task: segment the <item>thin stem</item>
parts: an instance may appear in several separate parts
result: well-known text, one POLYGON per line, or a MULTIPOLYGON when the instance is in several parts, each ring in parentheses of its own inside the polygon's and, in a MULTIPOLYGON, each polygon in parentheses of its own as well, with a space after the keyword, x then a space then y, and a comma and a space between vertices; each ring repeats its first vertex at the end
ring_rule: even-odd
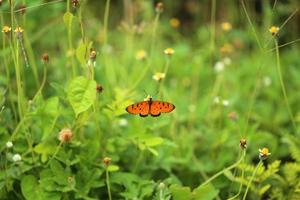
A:
POLYGON ((210 43, 211 57, 211 62, 213 62, 213 58, 215 46, 215 34, 216 26, 215 28, 216 20, 216 0, 212 0, 211 11, 211 35, 210 39, 211 39, 210 43))
MULTIPOLYGON (((169 55, 166 59, 166 62, 165 67, 163 73, 165 74, 165 78, 167 76, 167 73, 169 68, 170 62, 170 60, 169 55)), ((159 88, 158 92, 160 97, 162 97, 163 93, 162 91, 164 80, 165 79, 164 77, 159 83, 159 88)))
POLYGON ((105 7, 104 20, 104 46, 106 46, 107 42, 107 31, 109 12, 110 4, 110 0, 107 0, 106 3, 105 7))
POLYGON ((257 172, 257 171, 262 164, 263 163, 262 160, 260 160, 255 169, 247 185, 246 190, 245 192, 242 200, 245 200, 249 189, 252 182, 257 172))
POLYGON ((288 112, 293 125, 294 129, 297 130, 296 125, 291 109, 289 105, 287 94, 284 83, 281 70, 280 58, 279 51, 278 42, 276 38, 274 36, 274 40, 276 49, 276 56, 277 66, 277 70, 281 87, 285 102, 285 103, 287 107, 288 112))
POLYGON ((263 50, 262 46, 257 34, 253 24, 250 18, 245 5, 244 0, 241 0, 242 7, 246 15, 246 17, 254 35, 258 45, 261 51, 262 50, 263 50))
POLYGON ((238 161, 237 161, 233 164, 228 167, 217 173, 213 176, 208 179, 203 183, 200 186, 200 187, 205 185, 207 184, 216 178, 221 175, 225 172, 234 168, 242 162, 245 156, 246 152, 247 151, 243 150, 244 151, 242 155, 238 161))
POLYGON ((159 200, 164 200, 163 195, 163 189, 160 189, 159 194, 159 200))
POLYGON ((52 157, 50 158, 47 164, 47 167, 51 162, 56 156, 61 148, 63 144, 63 141, 61 141, 56 150, 52 157))
POLYGON ((107 190, 109 198, 109 200, 112 200, 111 192, 110 185, 109 176, 109 172, 107 168, 106 169, 106 178, 107 190))

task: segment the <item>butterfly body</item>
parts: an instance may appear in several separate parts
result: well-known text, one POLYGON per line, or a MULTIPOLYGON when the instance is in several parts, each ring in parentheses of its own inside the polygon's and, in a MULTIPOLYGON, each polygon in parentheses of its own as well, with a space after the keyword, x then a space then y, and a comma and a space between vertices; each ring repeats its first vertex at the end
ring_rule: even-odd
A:
POLYGON ((151 115, 152 117, 156 117, 160 116, 161 113, 168 113, 174 110, 175 108, 176 107, 172 104, 167 102, 159 101, 153 101, 152 98, 149 98, 148 100, 136 103, 131 105, 126 108, 126 111, 131 114, 138 114, 142 117, 147 117, 145 116, 151 115))

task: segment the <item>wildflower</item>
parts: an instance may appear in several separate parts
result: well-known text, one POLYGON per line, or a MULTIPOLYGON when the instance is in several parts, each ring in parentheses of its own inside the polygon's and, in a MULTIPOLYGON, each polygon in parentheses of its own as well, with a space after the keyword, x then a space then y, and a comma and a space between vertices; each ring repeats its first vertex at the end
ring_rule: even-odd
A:
POLYGON ((262 148, 264 149, 259 149, 259 158, 263 160, 267 159, 269 155, 270 157, 271 153, 270 153, 268 148, 262 148))
POLYGON ((109 166, 110 163, 112 159, 109 157, 104 157, 103 160, 103 162, 106 167, 109 166))
POLYGON ((273 27, 269 28, 269 32, 273 35, 271 36, 276 36, 278 33, 280 29, 280 28, 276 26, 271 26, 273 27))
POLYGON ((216 73, 220 73, 220 72, 224 71, 225 66, 224 63, 224 62, 219 61, 215 63, 217 64, 214 65, 214 69, 216 73))
POLYGON ((155 80, 158 81, 160 81, 165 78, 165 73, 158 72, 156 73, 151 77, 155 80))
POLYGON ((128 125, 128 121, 124 118, 119 119, 119 122, 118 123, 120 127, 126 127, 128 125))
POLYGON ((24 30, 20 27, 18 27, 13 31, 18 35, 16 36, 20 38, 21 37, 24 30))
POLYGON ((22 159, 21 155, 19 154, 14 154, 12 158, 13 161, 16 162, 23 160, 22 159))
POLYGON ((8 148, 12 148, 13 147, 13 143, 10 141, 9 140, 6 144, 7 149, 8 148))
POLYGON ((272 81, 272 79, 270 77, 266 76, 263 78, 263 84, 267 87, 271 85, 272 81))
POLYGON ((223 30, 228 32, 229 31, 233 28, 232 27, 231 23, 227 22, 223 22, 221 25, 222 29, 223 30))
POLYGON ((162 2, 158 2, 155 7, 155 11, 159 14, 163 12, 164 6, 162 2))
POLYGON ((88 66, 94 65, 93 66, 95 67, 96 66, 96 62, 97 52, 96 53, 95 49, 91 48, 90 51, 89 59, 88 62, 88 66))
POLYGON ((180 22, 179 19, 175 18, 171 18, 173 19, 170 19, 169 24, 170 22, 170 25, 174 28, 178 28, 180 26, 180 22))
POLYGON ((144 50, 140 50, 136 52, 136 60, 144 60, 147 56, 147 52, 144 50))
POLYGON ((104 89, 101 85, 97 84, 96 89, 97 93, 99 93, 103 92, 104 89))
POLYGON ((165 185, 163 182, 160 182, 158 188, 161 190, 165 189, 166 186, 165 185))
POLYGON ((61 142, 65 143, 63 142, 69 142, 72 138, 73 135, 71 129, 65 128, 63 129, 59 132, 59 134, 58 138, 61 142))
POLYGON ((220 102, 220 97, 216 96, 215 98, 214 96, 213 103, 215 104, 219 104, 220 102))
POLYGON ((42 56, 42 60, 44 63, 48 63, 49 61, 49 57, 48 53, 44 53, 42 56))
POLYGON ((148 101, 152 98, 151 95, 147 95, 147 97, 143 99, 145 100, 143 101, 148 101))
POLYGON ((72 4, 73 8, 77 8, 79 5, 79 0, 72 0, 72 4))
POLYGON ((3 25, 2 32, 7 34, 8 33, 11 31, 11 27, 5 25, 4 27, 3 25))
POLYGON ((174 52, 174 49, 170 48, 166 48, 164 51, 165 54, 170 56, 174 54, 175 50, 174 52))
POLYGON ((229 105, 229 101, 227 100, 223 100, 222 103, 224 107, 230 106, 229 105))
POLYGON ((228 118, 234 121, 238 120, 237 119, 237 113, 234 111, 230 112, 229 112, 227 116, 228 116, 228 118))
POLYGON ((226 43, 220 48, 220 52, 223 54, 229 54, 233 52, 233 46, 231 44, 227 43, 226 43))
POLYGON ((240 141, 240 146, 242 149, 246 149, 247 147, 247 143, 246 139, 243 139, 243 137, 240 141))

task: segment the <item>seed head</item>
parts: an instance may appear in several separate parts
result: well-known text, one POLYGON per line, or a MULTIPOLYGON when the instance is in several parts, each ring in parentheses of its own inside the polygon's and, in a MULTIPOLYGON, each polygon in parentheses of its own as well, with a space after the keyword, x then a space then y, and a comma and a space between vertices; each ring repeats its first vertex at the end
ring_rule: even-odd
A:
POLYGON ((243 139, 243 137, 240 141, 240 146, 242 149, 246 149, 247 147, 247 143, 246 139, 243 139))
POLYGON ((155 9, 157 13, 162 13, 164 9, 164 6, 162 2, 158 2, 156 5, 155 9))
POLYGON ((73 135, 71 129, 67 128, 65 128, 63 129, 59 132, 59 134, 58 138, 61 142, 66 143, 64 142, 69 142, 72 138, 73 135))
POLYGON ((97 84, 96 89, 97 93, 102 93, 104 89, 102 86, 102 85, 97 84))
POLYGON ((44 63, 48 63, 49 61, 49 57, 48 53, 44 53, 42 56, 42 60, 44 63))
POLYGON ((103 160, 103 162, 106 167, 109 166, 112 159, 109 157, 104 157, 103 160))

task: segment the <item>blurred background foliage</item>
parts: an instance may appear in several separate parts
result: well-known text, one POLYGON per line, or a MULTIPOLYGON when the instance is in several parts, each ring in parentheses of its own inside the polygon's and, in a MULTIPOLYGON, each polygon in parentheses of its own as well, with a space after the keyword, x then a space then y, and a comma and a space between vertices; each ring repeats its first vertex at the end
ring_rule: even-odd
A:
POLYGON ((12 0, 0 2, 1 28, 5 25, 12 27, 11 34, 2 34, 0 89, 1 94, 0 133, 0 199, 109 199, 109 190, 113 199, 172 199, 176 200, 240 199, 300 199, 300 152, 299 127, 300 71, 299 51, 300 15, 297 11, 300 5, 298 0, 281 1, 265 0, 237 1, 195 0, 163 1, 163 10, 157 12, 157 1, 143 0, 79 1, 79 5, 73 6, 71 1, 12 0), (177 107, 174 111, 156 118, 132 116, 125 112, 125 108, 132 103, 143 100, 146 96, 145 91, 157 99, 171 102, 177 107), (58 135, 63 128, 71 128, 73 136, 70 142, 59 142, 58 135), (270 157, 259 166, 258 150, 266 146, 271 152, 270 157), (18 25, 24 29, 21 39, 12 32, 18 25), (161 81, 154 80, 153 75, 158 72, 165 72, 165 78, 161 81), (268 29, 274 25, 280 27, 278 35, 272 36, 268 29), (247 149, 242 151, 238 141, 244 137, 247 141, 247 149), (175 50, 174 55, 165 55, 164 50, 169 47, 175 50), (95 49, 97 56, 93 60, 90 56, 90 48, 95 49), (108 167, 103 161, 103 157, 111 157, 108 167), (41 59, 45 52, 49 55, 49 62, 41 59), (276 40, 279 45, 279 57, 276 56, 276 40), (103 91, 97 93, 96 85, 103 87, 103 91), (19 10, 21 5, 26 6, 24 13, 19 10), (16 154, 21 155, 21 160, 14 159, 16 154), (105 12, 109 18, 105 26, 105 12), (287 100, 283 94, 283 86, 287 94, 287 100), (212 178, 217 172, 221 172, 217 178, 212 178), (11 140, 13 147, 6 145, 11 140), (279 81, 282 76, 284 85, 279 81), (107 7, 109 1, 109 13, 107 7))

